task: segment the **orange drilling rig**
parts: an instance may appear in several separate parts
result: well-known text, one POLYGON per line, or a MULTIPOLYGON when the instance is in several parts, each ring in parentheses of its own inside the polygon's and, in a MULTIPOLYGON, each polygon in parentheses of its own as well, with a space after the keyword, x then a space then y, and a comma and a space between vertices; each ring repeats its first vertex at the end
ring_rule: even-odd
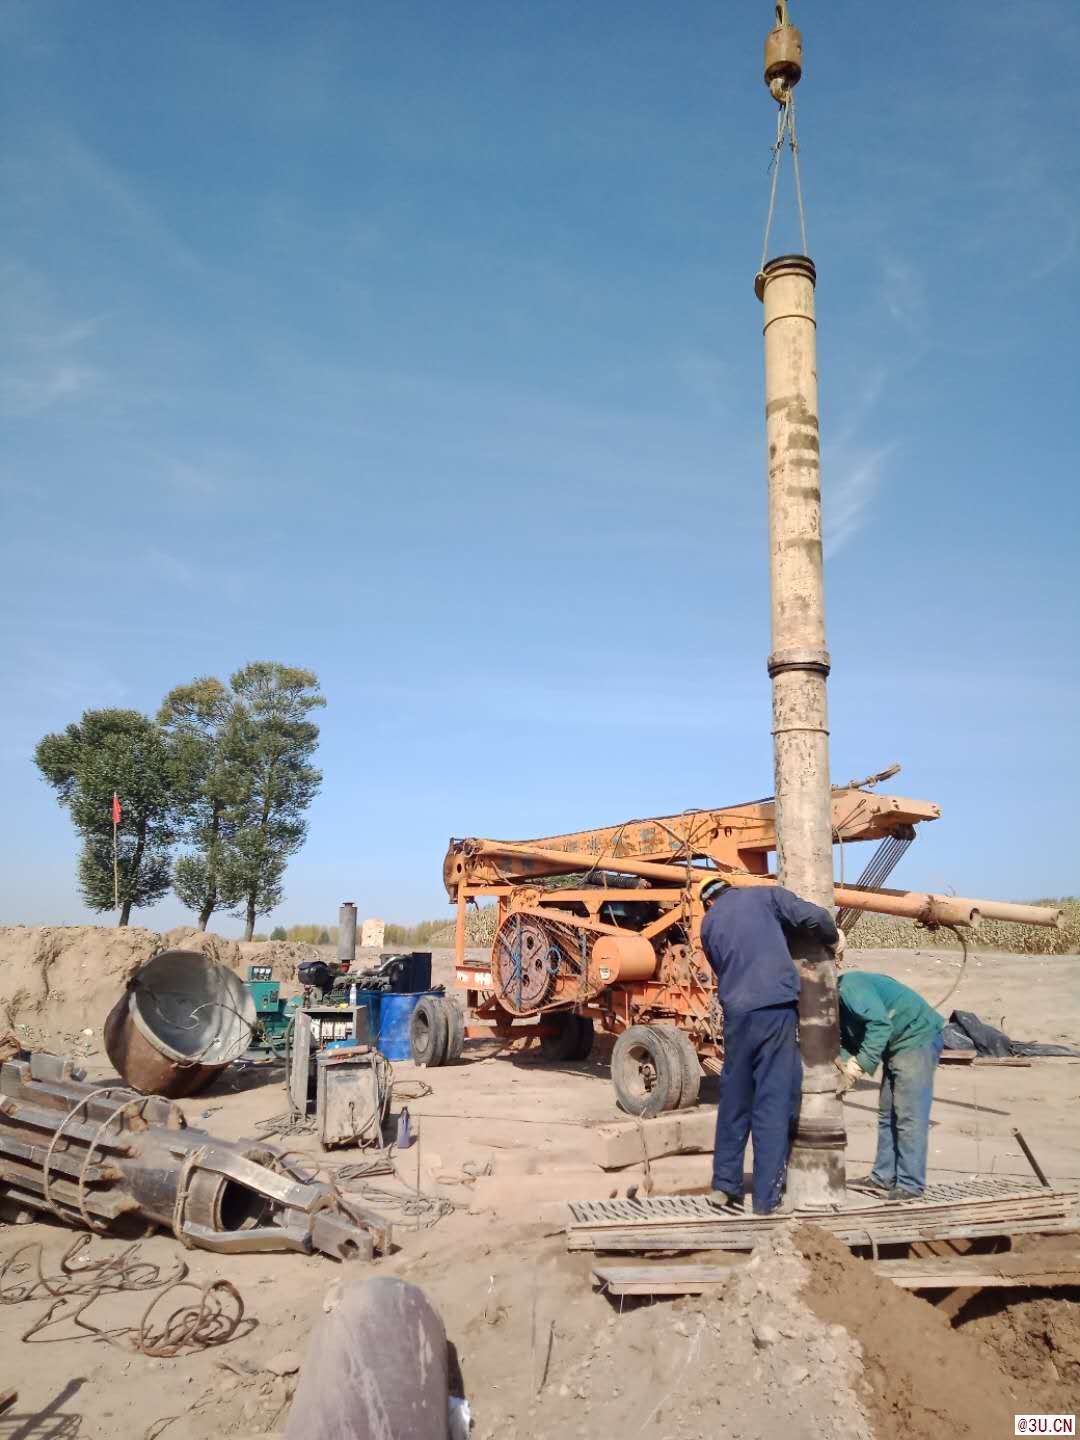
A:
MULTIPOLYGON (((722 1025, 713 976, 701 947, 702 886, 720 877, 735 886, 776 884, 767 859, 776 846, 776 810, 773 798, 527 841, 452 839, 443 867, 448 897, 457 904, 456 979, 465 996, 472 1034, 492 1032, 506 1039, 538 1034, 541 1054, 553 1060, 581 1060, 591 1052, 596 1024, 617 1038, 612 1053, 612 1077, 619 1102, 628 1113, 644 1115, 695 1105, 703 1069, 718 1073, 722 1059, 722 1025), (488 965, 465 959, 466 907, 483 897, 498 901, 498 925, 488 965)), ((864 910, 906 917, 928 926, 976 927, 982 917, 1045 926, 1057 925, 1060 912, 1040 907, 880 888, 924 822, 940 817, 937 804, 876 793, 871 786, 898 773, 896 767, 831 791, 834 843, 880 842, 857 882, 834 886, 839 924, 847 930, 864 910)), ((437 1066, 460 1053, 461 1029, 454 1002, 429 996, 414 1020, 414 1053, 419 1062, 437 1066)))

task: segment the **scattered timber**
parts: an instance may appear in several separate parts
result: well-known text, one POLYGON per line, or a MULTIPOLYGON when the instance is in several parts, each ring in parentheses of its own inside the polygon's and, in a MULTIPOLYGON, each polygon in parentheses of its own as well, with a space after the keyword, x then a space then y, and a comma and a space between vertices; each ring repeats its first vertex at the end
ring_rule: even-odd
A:
MULTIPOLYGON (((1080 1251, 1057 1254, 1051 1259, 1028 1255, 981 1255, 871 1261, 875 1273, 902 1288, 912 1290, 1000 1287, 1048 1289, 1080 1286, 1080 1251)), ((746 1262, 741 1260, 724 1265, 617 1265, 593 1267, 593 1283, 613 1295, 662 1296, 719 1294, 746 1262)))

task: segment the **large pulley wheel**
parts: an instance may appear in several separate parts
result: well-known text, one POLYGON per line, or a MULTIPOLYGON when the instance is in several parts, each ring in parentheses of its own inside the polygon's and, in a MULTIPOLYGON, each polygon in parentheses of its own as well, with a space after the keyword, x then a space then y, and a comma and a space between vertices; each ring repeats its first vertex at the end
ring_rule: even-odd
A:
POLYGON ((562 955, 553 935, 540 919, 528 916, 510 915, 499 931, 494 942, 492 970, 500 1003, 514 1014, 528 1014, 540 1008, 549 995, 562 962, 562 955))
POLYGON ((620 1107, 629 1114, 648 1117, 681 1107, 684 1080, 684 1060, 671 1027, 632 1025, 619 1036, 613 1049, 611 1065, 612 1079, 620 1107))

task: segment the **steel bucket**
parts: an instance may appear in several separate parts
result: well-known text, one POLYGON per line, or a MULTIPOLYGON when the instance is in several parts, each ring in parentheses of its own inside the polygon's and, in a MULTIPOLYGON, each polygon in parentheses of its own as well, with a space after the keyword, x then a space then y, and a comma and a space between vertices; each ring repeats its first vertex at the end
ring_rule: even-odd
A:
POLYGON ((110 1012, 104 1026, 105 1047, 110 1061, 128 1085, 139 1092, 174 1098, 198 1093, 248 1048, 257 1016, 251 995, 235 972, 194 951, 167 950, 149 959, 131 979, 124 994, 110 1012))

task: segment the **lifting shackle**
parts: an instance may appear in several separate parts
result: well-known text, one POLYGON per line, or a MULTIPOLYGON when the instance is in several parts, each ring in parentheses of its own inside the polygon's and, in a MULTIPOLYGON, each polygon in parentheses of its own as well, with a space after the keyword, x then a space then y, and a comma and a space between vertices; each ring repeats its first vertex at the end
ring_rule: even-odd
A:
POLYGON ((802 38, 800 30, 791 24, 788 17, 787 0, 779 0, 775 7, 776 17, 776 27, 766 36, 764 52, 764 82, 776 101, 782 105, 802 76, 802 38))

